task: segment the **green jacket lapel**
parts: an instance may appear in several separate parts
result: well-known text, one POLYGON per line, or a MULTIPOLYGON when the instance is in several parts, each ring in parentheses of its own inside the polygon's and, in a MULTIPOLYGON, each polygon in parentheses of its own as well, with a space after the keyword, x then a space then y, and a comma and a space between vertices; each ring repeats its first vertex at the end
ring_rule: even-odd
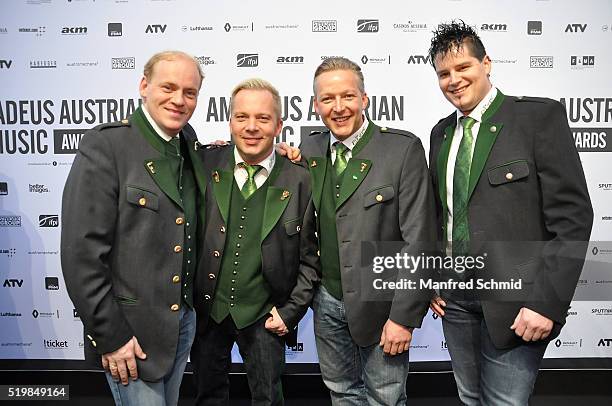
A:
POLYGON ((183 208, 183 206, 178 189, 178 180, 176 176, 180 167, 180 161, 178 157, 174 156, 166 156, 166 142, 160 138, 145 117, 140 106, 130 118, 131 122, 138 128, 140 133, 147 141, 150 145, 160 153, 161 157, 148 159, 144 161, 145 168, 154 180, 160 189, 173 201, 180 207, 183 208))
POLYGON ((439 193, 443 211, 444 227, 446 224, 447 210, 446 185, 446 181, 448 158, 454 132, 456 126, 450 125, 445 130, 445 135, 438 154, 437 165, 437 170, 439 193))
POLYGON ((290 191, 284 188, 270 185, 267 189, 266 199, 264 211, 264 216, 262 226, 261 243, 263 241, 274 227, 282 215, 287 206, 292 195, 290 191))
POLYGON ((311 157, 309 160, 309 168, 311 177, 312 187, 312 195, 313 203, 317 212, 320 212, 321 199, 322 195, 325 176, 327 169, 328 160, 327 157, 311 157))
POLYGON ((474 150, 470 172, 468 201, 471 196, 479 179, 496 138, 502 129, 503 124, 490 121, 491 117, 495 114, 501 105, 505 97, 498 89, 496 97, 483 115, 474 150))
POLYGON ((227 224, 229 215, 230 203, 233 181, 234 183, 234 176, 233 171, 229 171, 220 169, 216 169, 211 172, 212 183, 212 191, 225 224, 227 224))
POLYGON ((339 192, 340 196, 336 203, 336 210, 352 195, 367 175, 372 165, 371 161, 366 159, 361 159, 353 157, 349 160, 346 168, 342 176, 343 176, 342 185, 339 192))

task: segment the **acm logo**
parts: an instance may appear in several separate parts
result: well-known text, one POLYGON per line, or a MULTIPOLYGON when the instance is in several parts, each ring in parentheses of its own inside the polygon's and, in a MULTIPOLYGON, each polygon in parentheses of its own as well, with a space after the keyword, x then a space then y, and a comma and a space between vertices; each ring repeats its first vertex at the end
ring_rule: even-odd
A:
POLYGON ((256 54, 238 54, 237 57, 237 67, 257 67, 258 65, 258 54, 254 53, 256 54))
POLYGON ((507 30, 507 24, 486 24, 486 23, 481 25, 481 31, 504 32, 508 31, 507 30))
POLYGON ((63 35, 83 35, 87 34, 88 30, 86 26, 81 26, 83 27, 63 27, 61 31, 62 36, 63 35))

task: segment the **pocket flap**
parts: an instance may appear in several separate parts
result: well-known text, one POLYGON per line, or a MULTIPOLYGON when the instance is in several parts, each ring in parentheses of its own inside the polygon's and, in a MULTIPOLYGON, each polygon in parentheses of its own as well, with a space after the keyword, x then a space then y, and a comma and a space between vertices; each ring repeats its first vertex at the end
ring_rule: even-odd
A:
POLYGON ((380 187, 369 192, 365 195, 364 202, 364 208, 370 207, 370 206, 388 201, 394 198, 394 190, 392 185, 388 185, 386 186, 380 187))
POLYGON ((529 175, 529 167, 527 161, 522 160, 520 161, 515 161, 497 166, 488 170, 488 178, 491 185, 499 185, 516 181, 525 178, 529 175))
POLYGON ((285 226, 286 233, 289 235, 294 235, 300 232, 301 230, 302 222, 302 218, 296 218, 296 219, 285 222, 284 226, 285 226))
POLYGON ((151 210, 158 211, 159 202, 158 197, 155 193, 138 187, 127 185, 126 188, 126 196, 128 202, 143 208, 147 208, 151 210))

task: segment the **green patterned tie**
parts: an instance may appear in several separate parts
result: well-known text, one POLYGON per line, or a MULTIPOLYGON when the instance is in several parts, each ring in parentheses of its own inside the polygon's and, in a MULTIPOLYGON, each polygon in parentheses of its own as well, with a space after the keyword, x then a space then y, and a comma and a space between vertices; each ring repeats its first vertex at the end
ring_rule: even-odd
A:
POLYGON ((452 239, 453 255, 459 255, 467 253, 469 245, 468 204, 468 190, 469 186, 470 170, 472 159, 472 148, 474 141, 473 135, 471 129, 476 122, 476 120, 470 117, 462 117, 463 135, 456 158, 453 180, 453 220, 452 239))
POLYGON ((239 165, 243 168, 247 170, 248 178, 241 190, 243 197, 247 199, 257 190, 257 186, 254 177, 263 167, 259 165, 250 165, 243 162, 239 165))
POLYGON ((347 164, 347 160, 345 155, 348 150, 347 146, 341 142, 335 142, 336 153, 336 157, 333 166, 335 170, 337 176, 341 175, 346 168, 347 164))

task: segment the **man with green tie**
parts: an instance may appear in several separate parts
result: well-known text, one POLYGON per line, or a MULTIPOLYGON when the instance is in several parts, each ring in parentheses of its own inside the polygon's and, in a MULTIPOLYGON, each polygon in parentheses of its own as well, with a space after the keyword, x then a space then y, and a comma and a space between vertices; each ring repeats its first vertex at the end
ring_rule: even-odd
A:
POLYGON ((198 389, 196 405, 227 405, 229 401, 229 375, 231 364, 231 349, 236 342, 244 362, 254 405, 284 405, 280 378, 284 367, 285 345, 296 345, 298 322, 306 312, 319 279, 319 261, 314 230, 314 213, 308 169, 303 161, 294 163, 274 152, 273 144, 282 129, 280 95, 272 85, 262 79, 250 79, 239 84, 232 92, 230 128, 234 145, 201 150, 208 183, 206 192, 205 235, 201 250, 202 258, 195 282, 195 307, 198 315, 197 332, 191 355, 198 389))
POLYGON ((313 184, 313 201, 316 208, 322 270, 322 281, 313 300, 315 335, 322 377, 330 392, 333 405, 404 405, 406 401, 406 384, 409 368, 408 352, 414 328, 420 327, 430 298, 427 291, 398 289, 389 297, 369 297, 362 284, 362 280, 371 280, 372 267, 362 262, 362 242, 401 242, 405 247, 435 241, 434 202, 423 148, 419 138, 406 131, 377 126, 364 116, 368 101, 360 66, 345 58, 330 58, 323 61, 315 71, 314 80, 315 109, 329 130, 311 134, 301 141, 302 154, 308 158, 313 184))
POLYGON ((567 120, 565 109, 559 102, 543 98, 506 96, 490 82, 492 62, 475 30, 461 21, 440 25, 434 33, 429 54, 443 95, 457 109, 432 129, 430 147, 430 171, 435 188, 440 234, 448 255, 468 257, 486 256, 486 266, 480 273, 452 271, 443 277, 472 283, 480 275, 494 281, 516 280, 521 282, 521 290, 468 290, 444 289, 431 302, 431 307, 442 319, 445 336, 461 401, 467 405, 527 405, 548 342, 559 334, 581 271, 593 220, 593 214, 582 167, 567 120))

